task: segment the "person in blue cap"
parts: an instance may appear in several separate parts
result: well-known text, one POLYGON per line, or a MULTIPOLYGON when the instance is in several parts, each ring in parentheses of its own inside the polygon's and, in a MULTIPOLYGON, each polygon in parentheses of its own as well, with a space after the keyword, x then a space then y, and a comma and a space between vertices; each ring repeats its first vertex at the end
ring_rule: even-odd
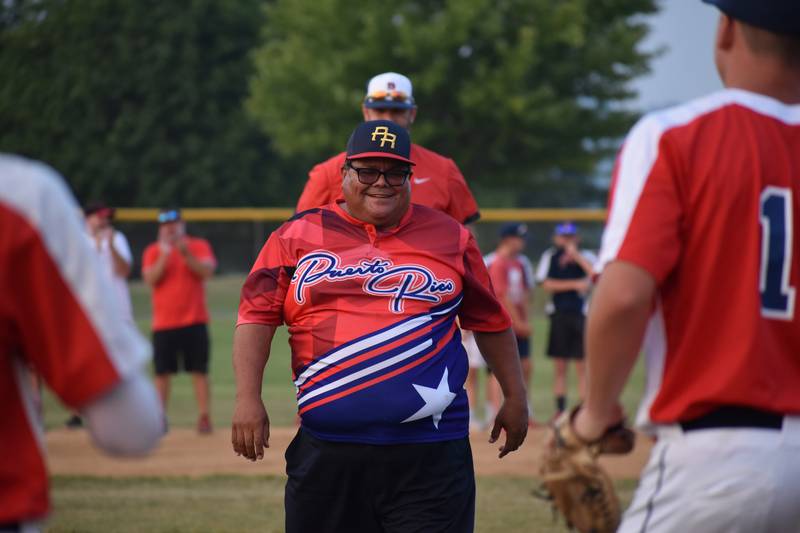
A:
POLYGON ((554 246, 546 250, 542 255, 537 268, 536 279, 546 291, 552 294, 552 299, 545 307, 550 319, 548 343, 546 352, 548 357, 553 359, 555 367, 553 390, 556 408, 555 418, 567 408, 567 377, 569 360, 574 362, 578 381, 579 394, 583 397, 584 385, 584 330, 586 303, 586 296, 590 289, 594 272, 593 267, 596 257, 590 252, 579 249, 578 227, 572 222, 567 221, 557 225, 554 231, 553 240, 554 246))
POLYGON ((618 155, 598 266, 600 273, 588 317, 586 337, 587 389, 584 404, 569 417, 575 434, 591 444, 620 419, 619 398, 641 350, 646 353, 647 384, 636 425, 657 439, 619 532, 664 532, 751 533, 800 531, 800 306, 796 300, 800 279, 800 0, 705 0, 721 10, 714 46, 715 60, 725 89, 681 105, 645 115, 632 129, 618 155))

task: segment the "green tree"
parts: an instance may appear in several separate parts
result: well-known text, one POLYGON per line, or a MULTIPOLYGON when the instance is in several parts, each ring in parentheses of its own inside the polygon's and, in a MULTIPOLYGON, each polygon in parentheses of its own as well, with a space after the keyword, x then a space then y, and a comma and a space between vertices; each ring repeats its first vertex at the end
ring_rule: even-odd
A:
POLYGON ((293 200, 300 186, 288 187, 282 182, 284 170, 275 159, 268 141, 242 107, 252 66, 248 55, 257 42, 263 15, 260 0, 191 0, 186 2, 91 0, 10 0, 0 3, 0 140, 0 151, 19 153, 48 162, 64 174, 81 200, 101 198, 118 205, 283 205, 293 200))
POLYGON ((635 96, 627 85, 632 78, 647 72, 650 55, 636 48, 649 30, 641 15, 656 12, 656 0, 400 0, 389 3, 373 0, 356 3, 345 0, 277 0, 267 7, 261 45, 255 54, 256 73, 252 81, 248 108, 283 156, 320 159, 343 149, 348 133, 361 118, 359 107, 368 78, 377 73, 392 70, 407 74, 412 79, 420 112, 412 133, 414 140, 454 158, 484 202, 513 202, 525 205, 572 204, 594 191, 590 175, 598 160, 609 155, 636 117, 619 104, 635 96))

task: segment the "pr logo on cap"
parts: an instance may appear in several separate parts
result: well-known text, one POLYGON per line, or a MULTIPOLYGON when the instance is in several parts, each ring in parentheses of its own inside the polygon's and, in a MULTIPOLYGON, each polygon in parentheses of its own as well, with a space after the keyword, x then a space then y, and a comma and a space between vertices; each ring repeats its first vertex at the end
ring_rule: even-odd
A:
POLYGON ((371 134, 371 139, 374 143, 377 139, 375 138, 380 135, 380 140, 381 142, 380 147, 384 147, 385 143, 391 143, 391 148, 394 149, 395 148, 396 134, 390 133, 387 126, 377 126, 371 134))
POLYGON ((369 158, 383 158, 396 159, 414 166, 414 162, 410 159, 411 144, 408 132, 397 124, 387 120, 364 121, 355 128, 348 141, 346 151, 346 160, 369 158))

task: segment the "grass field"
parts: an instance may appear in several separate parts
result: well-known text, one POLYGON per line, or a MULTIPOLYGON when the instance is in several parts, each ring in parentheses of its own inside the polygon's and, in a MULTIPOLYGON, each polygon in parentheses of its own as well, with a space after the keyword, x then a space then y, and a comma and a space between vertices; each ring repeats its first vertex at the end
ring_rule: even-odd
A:
MULTIPOLYGON (((201 478, 136 478, 111 481, 104 479, 80 477, 58 477, 53 482, 54 503, 57 513, 48 531, 54 533, 101 532, 129 533, 140 532, 179 533, 241 533, 246 532, 279 533, 283 531, 283 479, 275 477, 210 476, 201 478)), ((477 479, 476 533, 562 533, 566 531, 563 521, 555 522, 547 504, 531 497, 531 479, 486 477, 477 479)), ((627 504, 635 487, 635 481, 617 482, 618 495, 627 504)))
MULTIPOLYGON (((115 479, 60 476, 53 479, 54 514, 48 530, 55 532, 147 531, 170 532, 196 531, 200 532, 281 531, 283 522, 282 500, 283 480, 279 477, 253 477, 219 476, 196 478, 149 478, 115 479)), ((478 481, 477 532, 565 531, 563 524, 554 524, 548 505, 531 498, 534 482, 529 478, 480 477, 478 481)), ((212 415, 217 431, 228 431, 235 394, 230 354, 241 276, 218 277, 208 284, 208 300, 211 313, 212 356, 210 373, 212 384, 212 415)), ((293 425, 295 407, 289 362, 290 358, 285 328, 281 328, 276 335, 270 360, 265 376, 263 395, 273 426, 293 425)), ((543 354, 547 333, 547 321, 542 311, 545 296, 537 292, 533 322, 534 328, 534 376, 528 392, 538 420, 549 420, 554 408, 551 391, 552 366, 543 354)), ((192 427, 197 419, 191 384, 187 376, 181 375, 174 380, 168 416, 172 427, 192 427)), ((143 333, 149 337, 149 293, 141 283, 134 283, 131 288, 135 317, 143 333)), ((623 398, 627 413, 633 414, 642 390, 643 371, 640 363, 623 398)), ((51 396, 45 396, 45 424, 48 429, 60 426, 69 414, 51 396)), ((617 483, 622 500, 627 502, 635 485, 634 480, 617 483)), ((573 378, 570 399, 576 398, 573 378)))
MULTIPOLYGON (((212 384, 212 416, 217 427, 223 429, 229 425, 232 413, 235 392, 231 360, 232 337, 237 311, 239 292, 243 279, 238 276, 217 277, 208 284, 207 297, 212 319, 210 326, 212 347, 210 375, 212 384)), ((263 396, 272 424, 282 427, 293 424, 295 413, 294 389, 291 381, 290 358, 286 329, 281 327, 276 333, 264 381, 263 396)), ((554 407, 551 388, 553 370, 551 362, 544 356, 548 324, 542 308, 547 296, 537 290, 532 321, 534 329, 533 353, 534 373, 529 389, 529 395, 537 419, 545 421, 551 417, 554 407)), ((174 378, 168 415, 172 426, 192 426, 197 419, 191 383, 188 376, 181 374, 174 378)), ((135 318, 143 334, 149 338, 150 304, 148 289, 141 283, 132 283, 131 290, 135 318)), ((628 413, 633 415, 643 387, 643 367, 639 364, 623 397, 623 403, 628 413)), ((63 424, 69 414, 49 395, 45 400, 45 426, 51 428, 63 424)), ((577 396, 574 377, 572 375, 570 400, 574 402, 577 396)))

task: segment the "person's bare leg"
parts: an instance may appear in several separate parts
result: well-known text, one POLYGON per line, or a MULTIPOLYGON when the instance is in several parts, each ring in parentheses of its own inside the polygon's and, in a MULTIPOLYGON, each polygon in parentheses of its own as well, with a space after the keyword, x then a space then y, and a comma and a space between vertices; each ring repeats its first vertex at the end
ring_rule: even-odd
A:
POLYGON ((566 385, 567 363, 566 359, 560 358, 555 358, 554 361, 555 372, 554 379, 553 394, 557 397, 566 395, 566 385))
POLYGON ((212 432, 212 426, 209 414, 209 399, 210 395, 209 384, 207 374, 192 372, 192 380, 199 413, 197 425, 197 431, 201 434, 208 434, 212 432))
MULTIPOLYGON (((521 358, 521 363, 526 390, 530 390, 530 383, 532 375, 533 366, 532 361, 530 356, 525 358, 521 358)), ((532 407, 530 403, 530 395, 528 399, 529 415, 529 426, 534 427, 539 425, 536 423, 532 407)))
POLYGON ((471 413, 474 413, 476 408, 478 399, 477 396, 477 369, 470 367, 468 370, 468 374, 465 387, 468 396, 469 408, 471 413))
POLYGON ((169 397, 170 389, 170 380, 171 376, 168 374, 159 374, 161 375, 156 375, 154 380, 155 386, 161 400, 164 411, 166 414, 169 397))
POLYGON ((575 360, 575 366, 578 383, 578 394, 582 402, 585 396, 585 368, 583 360, 575 360))
POLYGON ((498 412, 501 406, 502 400, 502 392, 499 383, 493 374, 487 374, 487 403, 492 411, 492 419, 486 422, 491 425, 494 421, 493 418, 498 412))
POLYGON ((208 378, 206 374, 196 372, 192 372, 192 378, 194 391, 199 413, 200 416, 209 415, 209 402, 210 394, 208 378))
POLYGON ((553 393, 555 398, 556 408, 555 414, 556 416, 566 409, 566 388, 567 366, 567 360, 563 358, 553 358, 555 371, 554 378, 553 393))

